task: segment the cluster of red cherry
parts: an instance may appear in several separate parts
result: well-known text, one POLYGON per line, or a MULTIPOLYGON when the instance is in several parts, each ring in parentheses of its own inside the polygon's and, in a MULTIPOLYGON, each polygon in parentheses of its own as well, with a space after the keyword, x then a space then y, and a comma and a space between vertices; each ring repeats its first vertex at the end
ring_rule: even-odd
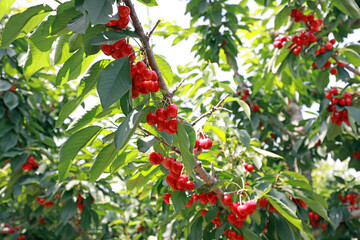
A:
POLYGON ((44 200, 44 198, 40 198, 40 195, 38 195, 35 200, 37 202, 41 205, 44 205, 44 207, 53 207, 53 205, 54 205, 52 201, 50 201, 44 202, 46 201, 46 197, 44 200))
MULTIPOLYGON (((105 55, 111 56, 115 59, 118 59, 123 57, 127 57, 131 60, 129 61, 134 61, 136 57, 135 52, 132 46, 126 42, 126 39, 122 39, 111 45, 101 45, 101 48, 105 55)), ((124 28, 128 25, 129 21, 130 9, 126 6, 120 6, 118 7, 119 19, 117 20, 113 20, 109 21, 106 25, 108 26, 115 27, 115 26, 120 29, 124 28)))
POLYGON ((38 163, 36 162, 34 157, 30 156, 29 156, 26 163, 22 164, 21 167, 24 171, 32 171, 30 170, 34 169, 38 168, 38 163))
MULTIPOLYGON (((241 99, 246 102, 247 98, 249 95, 250 94, 248 89, 245 89, 243 90, 244 94, 245 95, 241 96, 241 99)), ((235 93, 240 96, 241 95, 241 91, 239 90, 235 93)))
POLYGON ((325 97, 330 100, 331 98, 331 101, 328 106, 327 110, 330 114, 332 111, 331 117, 331 121, 336 124, 340 126, 342 122, 348 123, 346 124, 350 125, 348 118, 348 113, 346 109, 343 110, 339 112, 337 110, 336 105, 340 106, 338 107, 350 106, 352 102, 351 99, 351 94, 347 92, 344 93, 342 98, 334 97, 332 96, 334 95, 338 95, 338 89, 336 88, 331 88, 331 90, 327 92, 326 91, 325 97))
POLYGON ((40 218, 39 221, 39 222, 41 225, 45 225, 46 223, 44 218, 40 218))
POLYGON ((360 158, 360 152, 354 152, 353 157, 355 159, 360 158))
POLYGON ((156 110, 156 114, 151 112, 147 114, 146 119, 147 123, 152 126, 157 125, 157 129, 161 132, 165 130, 167 133, 172 134, 176 133, 177 129, 177 119, 176 119, 178 111, 176 104, 169 104, 166 109, 166 111, 164 108, 160 108, 156 110), (168 117, 173 118, 168 120, 168 117))
POLYGON ((208 150, 211 148, 213 143, 211 139, 209 138, 206 138, 202 139, 196 139, 196 141, 194 147, 194 151, 193 149, 194 153, 198 150, 199 146, 200 148, 200 153, 201 153, 203 149, 208 150))
MULTIPOLYGON (((266 209, 268 206, 269 205, 270 205, 268 211, 271 212, 275 211, 276 213, 280 213, 273 207, 274 206, 270 204, 268 199, 266 198, 260 198, 258 201, 258 205, 262 208, 266 210, 266 209)), ((264 230, 265 231, 268 229, 264 230)))
POLYGON ((301 10, 297 9, 293 9, 290 14, 290 16, 295 22, 299 22, 303 21, 306 27, 307 27, 307 31, 299 33, 299 35, 295 35, 291 38, 292 40, 292 44, 288 47, 291 48, 294 55, 298 55, 301 51, 301 46, 307 46, 311 43, 313 43, 317 41, 317 37, 313 34, 320 31, 318 30, 323 23, 323 19, 314 19, 314 15, 312 14, 308 15, 304 15, 301 10))
POLYGON ((227 229, 223 232, 224 236, 226 233, 227 238, 230 240, 244 240, 244 239, 243 235, 239 234, 236 233, 236 231, 232 231, 228 229, 227 229))
MULTIPOLYGON (((315 54, 317 56, 324 53, 328 50, 330 51, 333 47, 333 46, 336 42, 336 40, 335 39, 331 39, 330 41, 325 44, 325 46, 321 46, 320 49, 316 49, 315 54)), ((337 68, 336 70, 336 65, 343 67, 346 65, 342 64, 344 63, 338 62, 330 69, 330 73, 333 75, 336 75, 338 72, 337 68)), ((330 68, 332 63, 331 62, 329 59, 321 68, 322 70, 325 69, 330 68)), ((315 69, 319 67, 317 65, 314 61, 312 65, 312 67, 315 69)))
POLYGON ((254 168, 252 164, 249 164, 245 162, 244 164, 243 162, 243 165, 246 170, 246 171, 251 172, 252 172, 254 168))
MULTIPOLYGON (((178 190, 183 191, 190 190, 188 191, 193 191, 195 187, 194 183, 191 180, 190 182, 187 174, 181 174, 183 168, 183 164, 181 162, 177 162, 174 158, 168 157, 163 157, 161 153, 153 152, 152 151, 149 155, 149 162, 155 165, 159 165, 161 162, 165 168, 170 170, 170 174, 166 176, 166 182, 171 186, 174 191, 178 190)), ((165 199, 170 198, 168 193, 164 195, 164 202, 169 203, 165 199)))
POLYGON ((77 196, 77 208, 78 208, 81 213, 84 207, 84 204, 82 196, 78 193, 77 196))
POLYGON ((280 49, 286 44, 287 40, 287 36, 285 35, 283 36, 279 36, 275 37, 273 44, 274 47, 280 49))
MULTIPOLYGON (((320 225, 320 221, 322 221, 322 219, 319 215, 314 212, 310 211, 308 214, 310 226, 311 224, 314 227, 318 227, 320 225)), ((327 229, 327 225, 324 221, 321 225, 321 227, 324 231, 325 230, 327 229)))
POLYGON ((159 91, 159 89, 158 76, 154 70, 147 69, 146 63, 143 61, 139 61, 135 64, 131 64, 130 73, 131 73, 132 83, 132 97, 133 99, 137 98, 140 93, 144 95, 149 94, 147 93, 152 92, 154 93, 159 91))
POLYGON ((341 201, 345 203, 346 202, 350 204, 349 209, 349 211, 351 211, 359 209, 358 202, 359 204, 359 199, 356 199, 360 197, 360 194, 347 194, 346 197, 341 194, 338 195, 338 196, 341 201))
POLYGON ((118 41, 111 45, 101 45, 101 49, 105 55, 110 56, 110 55, 115 59, 123 58, 124 57, 128 57, 131 62, 133 62, 134 61, 136 57, 135 52, 133 48, 130 44, 127 43, 126 39, 122 39, 118 41))

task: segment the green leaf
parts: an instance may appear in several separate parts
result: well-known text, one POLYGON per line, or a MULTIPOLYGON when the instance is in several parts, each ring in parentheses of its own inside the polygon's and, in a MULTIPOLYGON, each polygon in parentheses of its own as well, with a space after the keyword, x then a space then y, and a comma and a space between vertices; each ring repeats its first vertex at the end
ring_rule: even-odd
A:
POLYGON ((82 14, 81 14, 73 18, 67 25, 68 29, 75 33, 85 34, 86 30, 90 24, 90 19, 88 14, 86 13, 82 14))
POLYGON ((275 20, 275 30, 277 30, 283 25, 286 23, 287 23, 289 15, 292 9, 291 7, 287 6, 283 6, 276 15, 275 20))
POLYGON ((265 196, 277 211, 285 218, 296 227, 302 231, 303 231, 303 226, 302 228, 301 220, 299 220, 295 214, 291 209, 278 199, 270 195, 265 195, 265 196))
POLYGON ((342 127, 338 125, 337 125, 331 121, 328 121, 328 127, 327 134, 326 136, 328 140, 332 140, 333 139, 337 136, 340 135, 342 127))
POLYGON ((149 7, 158 6, 157 2, 155 1, 157 0, 136 0, 139 2, 144 4, 149 7))
POLYGON ((283 174, 287 175, 299 180, 303 181, 307 183, 309 183, 308 179, 303 175, 299 173, 287 171, 283 171, 283 174))
POLYGON ((66 131, 68 133, 72 134, 84 127, 88 125, 92 122, 96 120, 95 116, 96 117, 100 112, 101 114, 102 109, 100 105, 96 105, 91 109, 85 113, 85 114, 75 121, 71 123, 71 124, 66 131))
POLYGON ((100 33, 97 34, 90 39, 89 44, 92 45, 111 45, 120 40, 128 37, 139 38, 139 37, 135 32, 125 30, 120 32, 114 31, 108 31, 100 33))
POLYGON ((360 17, 360 9, 355 0, 333 0, 332 3, 334 5, 341 11, 349 16, 354 19, 359 19, 360 17))
POLYGON ((235 99, 238 104, 242 107, 245 113, 249 120, 251 120, 251 113, 249 105, 245 102, 241 100, 236 98, 237 99, 235 99))
POLYGON ((125 164, 126 164, 134 159, 138 156, 138 152, 136 149, 132 149, 128 151, 127 148, 124 148, 123 150, 113 162, 110 168, 111 173, 113 173, 119 169, 119 168, 125 164))
POLYGON ((15 147, 18 141, 18 135, 17 133, 13 131, 9 131, 3 138, 1 143, 1 147, 2 145, 4 149, 4 152, 6 152, 12 148, 15 147))
POLYGON ((283 218, 278 216, 279 215, 274 215, 274 216, 276 223, 276 231, 280 240, 294 240, 295 238, 293 233, 290 228, 288 224, 283 218))
POLYGON ((128 142, 131 138, 136 130, 139 124, 143 114, 142 109, 143 109, 144 103, 142 103, 135 108, 125 119, 121 124, 117 130, 116 130, 114 139, 115 145, 118 151, 125 147, 128 142))
POLYGON ((106 109, 118 100, 129 91, 132 86, 132 80, 130 74, 130 62, 128 58, 121 58, 112 62, 101 72, 99 80, 97 85, 97 89, 103 109, 106 109))
POLYGON ((358 108, 353 106, 349 106, 348 108, 347 106, 347 109, 349 113, 353 118, 356 122, 360 124, 360 108, 358 108))
POLYGON ((315 84, 316 84, 316 88, 321 92, 323 92, 325 87, 328 85, 329 81, 329 71, 327 70, 323 70, 318 74, 315 84))
POLYGON ((237 138, 248 148, 246 149, 249 149, 250 143, 250 136, 246 130, 241 130, 235 129, 234 133, 237 138))
POLYGON ((254 150, 260 154, 267 157, 278 158, 282 158, 283 160, 283 157, 271 152, 252 146, 253 150, 254 150))
POLYGON ((359 52, 355 51, 354 49, 348 48, 344 48, 341 50, 342 54, 344 54, 350 63, 354 65, 355 67, 359 67, 360 65, 360 57, 359 52))
POLYGON ((68 138, 68 140, 61 146, 59 154, 59 163, 58 167, 59 175, 60 180, 64 180, 66 177, 70 169, 72 160, 75 158, 79 151, 89 143, 102 129, 101 127, 97 126, 90 126, 88 127, 83 129, 77 132, 68 138))
POLYGON ((16 14, 11 16, 5 27, 3 31, 2 38, 2 42, 1 47, 4 48, 8 47, 16 38, 20 38, 24 36, 35 28, 52 10, 49 6, 45 5, 38 5, 26 9, 24 12, 16 14))
POLYGON ((10 110, 11 110, 17 107, 19 103, 19 101, 18 96, 14 93, 9 91, 5 93, 3 99, 5 106, 10 110))
POLYGON ((56 77, 56 86, 62 85, 64 83, 75 79, 80 75, 84 73, 90 64, 97 55, 93 55, 85 57, 84 49, 83 48, 79 50, 66 61, 63 66, 59 71, 56 77))
POLYGON ((103 25, 99 25, 101 24, 90 27, 88 27, 85 34, 83 35, 82 36, 82 45, 85 46, 85 51, 86 55, 90 55, 95 54, 99 52, 101 48, 100 46, 89 45, 89 42, 92 37, 97 34, 105 30, 107 26, 103 25))
POLYGON ((219 210, 217 206, 214 206, 212 207, 206 212, 205 217, 206 222, 210 223, 218 214, 219 210))
POLYGON ((194 158, 192 154, 189 149, 190 149, 190 141, 188 136, 183 125, 181 125, 183 124, 178 122, 177 127, 177 131, 176 133, 178 138, 179 146, 182 158, 182 162, 188 174, 191 174, 194 168, 195 162, 194 158))
POLYGON ((195 221, 191 228, 190 234, 188 236, 187 240, 197 240, 202 239, 202 231, 203 217, 201 216, 199 216, 195 221))
POLYGON ((58 40, 58 42, 57 40, 54 47, 55 49, 54 63, 55 65, 62 64, 68 60, 72 55, 72 53, 70 53, 69 45, 68 42, 70 35, 61 35, 58 40))
POLYGON ((244 239, 255 240, 261 240, 261 238, 257 235, 259 234, 256 234, 246 227, 242 227, 241 229, 244 236, 244 239))
POLYGON ((83 5, 85 9, 87 9, 88 12, 90 17, 90 21, 92 25, 101 24, 106 24, 111 20, 117 20, 118 18, 117 14, 118 14, 117 4, 117 0, 104 0, 100 1, 96 0, 85 0, 83 5))
POLYGON ((321 54, 317 56, 316 57, 315 62, 317 66, 318 70, 319 69, 325 65, 325 64, 329 59, 333 53, 333 49, 331 50, 326 50, 326 52, 321 54))
POLYGON ((102 149, 97 156, 92 165, 89 172, 90 180, 91 183, 95 182, 106 169, 113 161, 117 155, 118 151, 116 149, 115 145, 112 143, 102 149))
POLYGON ((126 116, 133 110, 132 103, 132 98, 131 91, 128 91, 120 100, 120 106, 122 111, 126 116))
POLYGON ((60 12, 59 12, 55 15, 55 19, 52 26, 51 30, 51 34, 54 35, 61 35, 70 32, 70 29, 68 28, 68 24, 70 21, 71 20, 80 14, 74 7, 73 7, 60 12))
POLYGON ((138 173, 138 174, 132 177, 126 181, 126 187, 128 191, 130 191, 136 188, 140 188, 141 187, 145 184, 146 184, 146 180, 147 180, 146 176, 142 175, 142 173, 138 173))
POLYGON ((175 191, 171 197, 170 199, 175 211, 178 212, 184 209, 187 202, 187 200, 185 192, 179 191, 175 191))
POLYGON ((76 204, 71 198, 64 206, 62 209, 60 216, 60 220, 65 223, 69 221, 70 218, 74 216, 75 213, 77 208, 76 204))
POLYGON ((173 72, 169 63, 163 58, 158 55, 154 55, 156 62, 163 77, 167 83, 168 86, 172 86, 173 84, 173 72))
POLYGON ((0 92, 7 91, 11 88, 12 84, 6 81, 2 80, 0 80, 0 92))
POLYGON ((47 21, 41 23, 41 24, 36 30, 29 38, 29 50, 27 54, 27 57, 24 68, 24 75, 27 80, 36 72, 41 69, 45 67, 50 67, 50 52, 52 48, 52 45, 56 38, 57 37, 47 37, 50 35, 50 31, 51 25, 55 17, 50 16, 47 21))
POLYGON ((101 72, 101 70, 105 68, 110 62, 110 60, 100 60, 91 66, 91 67, 85 75, 83 79, 81 80, 80 85, 78 88, 79 89, 78 96, 74 99, 66 103, 61 109, 57 120, 54 128, 58 128, 71 113, 76 109, 91 92, 95 87, 101 72))
POLYGON ((10 8, 14 2, 16 0, 3 0, 1 1, 0 2, 0 20, 9 12, 10 8))
POLYGON ((155 142, 155 138, 153 136, 149 136, 144 138, 139 138, 137 141, 137 146, 139 151, 144 153, 148 151, 154 144, 155 142))

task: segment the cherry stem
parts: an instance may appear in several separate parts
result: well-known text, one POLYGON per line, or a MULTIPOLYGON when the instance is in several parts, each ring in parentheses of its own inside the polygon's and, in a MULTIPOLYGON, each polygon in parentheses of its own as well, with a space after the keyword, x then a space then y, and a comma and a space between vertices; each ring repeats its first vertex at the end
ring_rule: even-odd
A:
POLYGON ((161 73, 157 64, 153 53, 149 42, 149 36, 146 35, 140 21, 138 17, 134 6, 131 0, 124 0, 125 5, 130 8, 130 16, 132 20, 133 25, 135 29, 135 33, 137 33, 142 41, 144 48, 146 52, 148 61, 150 66, 156 73, 158 77, 158 80, 160 88, 161 89, 165 91, 165 96, 171 99, 173 97, 172 96, 169 90, 161 73))
POLYGON ((191 125, 193 126, 197 123, 203 118, 207 116, 209 116, 219 108, 220 108, 223 103, 229 95, 228 93, 226 96, 225 94, 225 97, 221 99, 221 100, 217 105, 212 107, 209 111, 205 113, 192 122, 191 125))
POLYGON ((149 33, 148 35, 149 39, 153 33, 161 21, 162 20, 158 20, 155 25, 149 33))

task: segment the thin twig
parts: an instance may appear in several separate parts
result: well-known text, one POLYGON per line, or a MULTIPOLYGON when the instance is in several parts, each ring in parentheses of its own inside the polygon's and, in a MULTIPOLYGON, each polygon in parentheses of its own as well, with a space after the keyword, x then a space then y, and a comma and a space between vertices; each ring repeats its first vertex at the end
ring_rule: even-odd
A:
POLYGON ((155 25, 149 33, 148 36, 150 38, 154 31, 157 27, 161 21, 162 20, 158 20, 155 25))
POLYGON ((222 98, 220 102, 215 106, 213 106, 210 110, 199 117, 190 124, 193 126, 203 118, 207 116, 209 116, 220 107, 229 95, 228 93, 224 98, 222 98))
POLYGON ((176 87, 171 93, 171 94, 173 97, 175 93, 186 80, 187 79, 182 79, 178 85, 176 87))
POLYGON ((214 169, 214 165, 212 161, 211 163, 211 175, 214 179, 215 178, 215 174, 214 171, 215 173, 214 169))
POLYGON ((132 20, 135 31, 140 37, 140 39, 141 39, 147 54, 147 58, 150 66, 157 74, 160 88, 161 89, 165 91, 165 96, 169 98, 171 98, 171 94, 160 71, 151 48, 149 41, 149 36, 147 36, 144 32, 143 28, 140 21, 138 17, 134 6, 131 0, 124 0, 125 5, 130 8, 130 16, 132 20))
POLYGON ((246 87, 242 80, 241 79, 240 74, 238 72, 237 68, 230 55, 225 49, 226 48, 223 48, 227 59, 227 61, 232 70, 233 70, 235 78, 238 83, 239 88, 242 89, 242 88, 246 87))
POLYGON ((76 219, 71 219, 71 221, 75 229, 76 229, 80 236, 81 236, 88 240, 94 240, 93 238, 84 231, 80 225, 79 221, 74 220, 76 219))

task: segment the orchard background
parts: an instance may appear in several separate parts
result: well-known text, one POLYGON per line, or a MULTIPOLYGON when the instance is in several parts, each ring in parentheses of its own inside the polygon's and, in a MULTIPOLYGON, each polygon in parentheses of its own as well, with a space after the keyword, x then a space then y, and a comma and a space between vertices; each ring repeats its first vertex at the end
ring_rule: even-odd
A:
MULTIPOLYGON (((281 1, 258 0, 254 1, 198 0, 174 2, 174 6, 186 5, 184 23, 170 22, 160 14, 146 19, 144 8, 150 13, 166 2, 151 0, 80 0, 42 3, 36 1, 24 8, 21 1, 1 0, 0 5, 1 31, 0 76, 0 239, 247 239, 251 240, 332 239, 357 239, 360 233, 359 210, 360 188, 360 95, 360 33, 360 1, 351 0, 281 1)), ((179 14, 179 8, 166 8, 164 15, 179 14)))

